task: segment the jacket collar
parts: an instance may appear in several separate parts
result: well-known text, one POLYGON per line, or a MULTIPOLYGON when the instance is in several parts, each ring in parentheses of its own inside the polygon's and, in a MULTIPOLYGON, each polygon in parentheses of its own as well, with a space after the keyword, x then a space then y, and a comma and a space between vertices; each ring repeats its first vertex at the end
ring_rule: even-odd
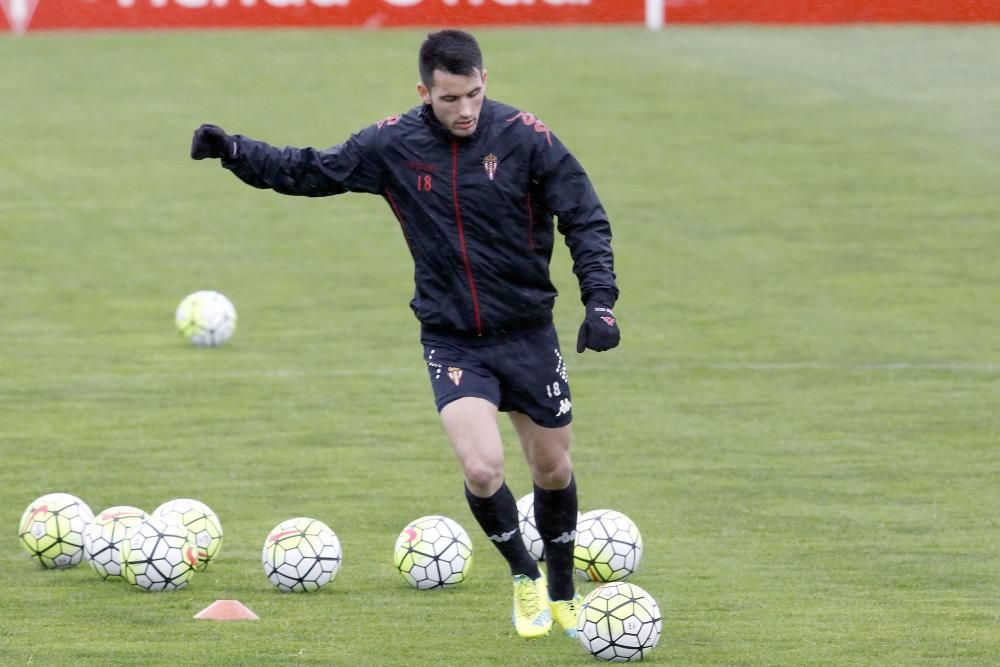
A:
POLYGON ((449 143, 453 140, 460 142, 473 142, 485 132, 484 128, 490 124, 494 114, 494 104, 490 99, 485 98, 483 104, 476 128, 473 134, 467 137, 457 137, 448 129, 442 125, 433 112, 429 104, 423 104, 419 112, 425 123, 436 137, 449 143))

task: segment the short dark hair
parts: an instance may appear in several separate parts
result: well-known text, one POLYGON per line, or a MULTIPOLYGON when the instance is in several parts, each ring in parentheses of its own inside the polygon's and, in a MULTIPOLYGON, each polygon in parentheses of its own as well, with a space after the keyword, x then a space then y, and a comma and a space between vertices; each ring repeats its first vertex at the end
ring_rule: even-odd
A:
POLYGON ((439 69, 452 74, 467 76, 483 70, 482 55, 476 39, 469 33, 458 30, 443 30, 429 34, 421 46, 419 54, 419 70, 421 79, 425 86, 431 87, 434 71, 439 69))

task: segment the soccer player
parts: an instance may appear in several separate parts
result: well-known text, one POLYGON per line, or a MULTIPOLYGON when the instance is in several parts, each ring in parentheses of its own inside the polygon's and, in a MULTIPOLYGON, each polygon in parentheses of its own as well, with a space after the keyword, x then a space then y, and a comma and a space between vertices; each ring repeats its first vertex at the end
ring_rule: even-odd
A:
POLYGON ((191 153, 193 159, 214 158, 249 185, 295 196, 329 196, 351 191, 381 195, 397 219, 414 262, 415 294, 410 304, 419 322, 425 359, 442 425, 464 472, 465 494, 473 516, 507 561, 513 576, 513 621, 518 635, 535 638, 549 633, 554 620, 568 636, 575 636, 580 598, 573 585, 573 553, 578 502, 570 455, 572 407, 566 367, 553 324, 552 310, 557 293, 550 279, 549 267, 556 229, 566 238, 586 313, 578 334, 577 351, 605 351, 618 345, 621 335, 612 309, 618 297, 608 218, 582 166, 538 117, 486 97, 487 75, 476 39, 465 31, 445 30, 429 34, 419 49, 419 106, 371 125, 330 149, 280 148, 206 124, 194 131, 191 153), (533 479, 535 518, 545 548, 547 580, 520 539, 515 498, 505 482, 503 445, 497 421, 498 411, 509 413, 533 479))

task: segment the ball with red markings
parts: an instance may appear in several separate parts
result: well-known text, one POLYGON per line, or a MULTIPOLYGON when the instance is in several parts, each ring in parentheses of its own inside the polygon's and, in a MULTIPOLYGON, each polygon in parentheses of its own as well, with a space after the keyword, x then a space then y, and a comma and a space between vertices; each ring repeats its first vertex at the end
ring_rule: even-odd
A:
POLYGON ((126 580, 138 588, 150 591, 169 591, 184 588, 192 577, 199 562, 194 534, 185 526, 168 522, 152 516, 128 530, 120 546, 123 575, 126 580))
POLYGON ((397 569, 408 584, 420 590, 449 587, 460 583, 469 577, 472 563, 472 543, 466 531, 453 519, 438 515, 429 515, 418 518, 407 525, 398 536, 394 549, 394 562, 397 569))
POLYGON ((281 522, 272 529, 265 540, 262 553, 262 558, 265 574, 272 585, 284 592, 310 592, 323 587, 335 578, 342 561, 342 551, 339 539, 333 530, 321 521, 306 517, 297 517, 281 522))
POLYGON ((174 523, 186 526, 194 534, 199 558, 197 569, 204 569, 210 561, 217 557, 221 549, 223 541, 223 529, 218 517, 214 511, 206 504, 198 500, 187 498, 177 498, 163 503, 151 512, 151 516, 159 518, 169 523, 174 523))
POLYGON ((110 507, 97 514, 87 526, 84 533, 84 554, 95 572, 103 579, 123 579, 120 546, 129 530, 147 518, 146 512, 136 507, 123 505, 110 507))
POLYGON ((19 527, 20 541, 35 561, 46 569, 62 569, 78 565, 84 559, 84 532, 88 523, 94 518, 91 508, 78 497, 67 493, 52 493, 41 496, 31 503, 23 513, 19 527))

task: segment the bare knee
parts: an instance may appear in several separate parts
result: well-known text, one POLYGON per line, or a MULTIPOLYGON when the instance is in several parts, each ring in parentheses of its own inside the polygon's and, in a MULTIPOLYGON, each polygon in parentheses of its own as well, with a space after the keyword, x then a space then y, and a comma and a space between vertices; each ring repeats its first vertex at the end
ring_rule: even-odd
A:
POLYGON ((563 452, 564 455, 534 460, 531 465, 533 481, 539 487, 550 490, 564 489, 568 486, 572 477, 572 467, 571 460, 567 452, 563 452))
POLYGON ((571 427, 568 425, 556 428, 543 427, 537 424, 524 414, 512 412, 510 418, 518 433, 524 454, 531 470, 534 483, 544 489, 554 490, 567 488, 572 476, 572 465, 569 451, 571 442, 571 427))
POLYGON ((502 465, 490 464, 484 461, 465 461, 463 471, 467 488, 475 495, 481 497, 489 497, 496 493, 504 482, 504 473, 502 465))
POLYGON ((503 464, 504 452, 502 440, 496 421, 497 407, 484 399, 473 397, 464 397, 450 403, 441 410, 441 419, 451 445, 461 465, 467 486, 474 495, 485 497, 493 495, 502 485, 504 474, 503 464))

